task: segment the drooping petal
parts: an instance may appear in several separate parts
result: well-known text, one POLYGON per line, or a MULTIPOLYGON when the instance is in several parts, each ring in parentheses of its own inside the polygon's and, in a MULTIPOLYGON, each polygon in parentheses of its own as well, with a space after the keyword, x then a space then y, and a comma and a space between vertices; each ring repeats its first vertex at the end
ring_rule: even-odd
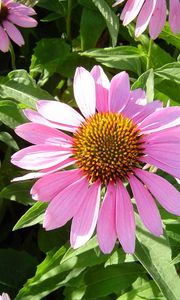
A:
POLYGON ((43 227, 47 230, 51 230, 62 226, 65 224, 77 213, 81 206, 84 200, 85 201, 86 200, 86 196, 88 192, 88 182, 86 178, 81 178, 81 179, 73 183, 60 192, 50 203, 46 211, 44 219, 43 227))
POLYGON ((14 11, 9 13, 7 19, 16 25, 20 26, 21 27, 28 28, 32 28, 37 26, 37 24, 38 24, 36 20, 32 18, 25 15, 25 16, 19 14, 14 12, 14 11))
POLYGON ((131 254, 129 253, 134 253, 135 247, 135 221, 133 207, 130 197, 126 189, 123 184, 119 181, 117 182, 116 201, 116 229, 118 238, 125 252, 131 254))
POLYGON ((137 208, 141 219, 145 227, 152 233, 157 236, 160 236, 163 232, 162 226, 161 219, 160 215, 154 200, 149 192, 145 186, 137 179, 134 176, 130 175, 129 180, 134 197, 136 201, 137 208))
POLYGON ((40 100, 39 102, 38 100, 37 106, 38 112, 45 118, 50 121, 66 125, 77 127, 84 121, 83 117, 76 111, 68 105, 57 101, 40 100))
POLYGON ((120 17, 121 20, 123 20, 123 24, 124 26, 128 25, 131 21, 135 19, 139 13, 145 0, 130 0, 132 1, 127 1, 127 2, 124 8, 120 17))
POLYGON ((149 190, 153 195, 166 210, 176 215, 180 215, 180 193, 175 189, 173 185, 171 185, 168 181, 156 174, 142 170, 136 169, 136 174, 145 184, 149 190))
POLYGON ((180 143, 180 126, 177 127, 169 128, 161 131, 145 135, 143 138, 144 141, 146 141, 146 143, 151 144, 167 143, 178 144, 180 143))
POLYGON ((180 107, 167 107, 160 110, 158 110, 153 113, 143 120, 140 126, 141 131, 145 134, 146 134, 163 130, 167 128, 170 128, 175 126, 180 125, 180 107))
POLYGON ((9 44, 10 42, 7 34, 3 28, 4 27, 0 26, 0 50, 3 52, 8 52, 9 48, 9 44))
POLYGON ((156 3, 156 5, 150 21, 149 26, 149 32, 152 39, 156 39, 158 37, 162 30, 165 24, 166 18, 166 0, 158 0, 156 3))
POLYGON ((141 161, 149 164, 161 169, 166 172, 170 174, 175 177, 180 178, 180 168, 177 168, 171 165, 170 165, 166 162, 162 162, 161 160, 153 158, 150 156, 148 155, 140 158, 141 161))
POLYGON ((168 164, 169 165, 176 168, 180 168, 180 144, 178 148, 177 145, 178 144, 166 143, 163 143, 159 144, 153 144, 145 145, 145 148, 144 153, 149 155, 151 157, 158 160, 168 164))
POLYGON ((22 168, 29 170, 39 170, 44 168, 48 168, 54 166, 68 158, 72 155, 68 150, 68 148, 64 148, 52 145, 34 145, 23 149, 19 151, 12 155, 11 162, 15 165, 22 168))
POLYGON ((100 66, 97 65, 93 67, 93 68, 91 71, 91 75, 92 75, 95 81, 96 89, 96 107, 99 113, 100 112, 107 112, 108 110, 108 94, 110 83, 106 75, 103 70, 100 66))
POLYGON ((158 111, 158 110, 163 108, 163 103, 160 101, 156 100, 152 102, 147 104, 144 106, 142 108, 139 112, 140 113, 138 113, 133 116, 132 117, 135 123, 139 123, 143 121, 146 117, 152 114, 153 112, 158 111))
POLYGON ((52 167, 48 168, 46 168, 38 172, 32 172, 22 176, 14 178, 12 181, 13 182, 28 180, 33 179, 40 178, 47 175, 55 172, 62 169, 72 165, 74 164, 76 160, 73 158, 67 158, 62 162, 52 167))
POLYGON ((20 32, 12 23, 5 20, 4 22, 3 20, 3 26, 6 30, 6 31, 9 36, 16 44, 20 46, 24 45, 24 40, 21 33, 20 32))
POLYGON ((72 143, 72 138, 69 136, 58 130, 45 125, 43 125, 36 123, 26 123, 16 127, 15 131, 17 135, 29 142, 33 144, 47 144, 56 145, 64 147, 70 147, 72 143))
POLYGON ((97 237, 100 248, 103 253, 110 253, 113 249, 116 241, 117 235, 116 236, 115 215, 115 198, 116 192, 115 187, 113 183, 109 183, 107 189, 102 205, 100 211, 97 224, 97 237))
POLYGON ((71 228, 70 242, 72 247, 76 249, 77 248, 85 244, 91 237, 93 233, 96 226, 98 216, 100 201, 100 193, 101 185, 99 182, 95 182, 89 189, 86 195, 86 199, 85 200, 82 204, 79 210, 75 215, 73 218, 71 228))
POLYGON ((85 117, 89 117, 89 116, 94 114, 95 113, 96 103, 96 93, 95 82, 92 76, 87 70, 82 67, 78 67, 75 73, 73 86, 75 99, 82 113, 85 117))
POLYGON ((170 7, 169 12, 169 21, 171 29, 175 34, 178 34, 180 31, 180 4, 179 0, 171 0, 169 4, 170 7))
POLYGON ((47 175, 46 175, 35 182, 31 189, 31 193, 32 197, 34 200, 45 201, 49 201, 53 199, 59 192, 74 182, 78 180, 82 177, 82 173, 78 170, 72 170, 68 171, 63 171, 47 175))
POLYGON ((26 118, 32 122, 49 126, 50 127, 59 129, 71 132, 74 132, 76 129, 76 127, 72 126, 65 125, 59 124, 55 122, 52 122, 46 119, 40 115, 37 111, 29 109, 24 109, 23 111, 26 118))
POLYGON ((110 84, 109 99, 109 110, 112 112, 119 112, 123 110, 127 104, 130 96, 130 88, 129 75, 125 72, 124 71, 119 73, 113 77, 110 84))
POLYGON ((135 33, 135 36, 138 37, 145 31, 149 23, 155 8, 157 0, 146 0, 137 18, 135 33))
POLYGON ((136 89, 131 91, 130 94, 130 101, 132 101, 136 103, 136 104, 143 105, 143 106, 147 104, 147 100, 145 91, 143 89, 139 88, 136 89))
POLYGON ((12 12, 14 12, 18 13, 22 15, 36 15, 36 13, 34 9, 32 7, 26 6, 20 3, 10 2, 12 3, 10 3, 7 5, 9 10, 12 12))

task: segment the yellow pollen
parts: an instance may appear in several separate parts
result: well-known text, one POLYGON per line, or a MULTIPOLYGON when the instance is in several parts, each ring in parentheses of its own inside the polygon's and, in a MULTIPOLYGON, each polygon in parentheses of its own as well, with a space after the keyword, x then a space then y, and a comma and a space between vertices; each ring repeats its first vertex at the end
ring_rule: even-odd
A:
POLYGON ((139 164, 139 159, 143 154, 143 145, 142 136, 136 125, 130 120, 122 116, 122 114, 108 112, 106 113, 97 113, 85 120, 80 126, 73 137, 73 154, 76 160, 77 165, 89 178, 92 181, 100 180, 102 184, 106 184, 110 181, 115 181, 118 179, 125 180, 130 172, 139 164))

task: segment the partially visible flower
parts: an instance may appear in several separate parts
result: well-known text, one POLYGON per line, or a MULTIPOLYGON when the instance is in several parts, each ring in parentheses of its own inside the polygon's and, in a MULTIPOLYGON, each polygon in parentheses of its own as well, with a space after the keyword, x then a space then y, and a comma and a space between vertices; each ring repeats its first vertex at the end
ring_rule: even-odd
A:
MULTIPOLYGON (((156 39, 161 32, 165 24, 167 7, 166 0, 127 0, 124 8, 119 19, 123 20, 123 25, 127 25, 137 17, 135 33, 136 37, 140 36, 146 29, 149 24, 149 33, 152 39, 156 39)), ((172 32, 176 34, 180 32, 180 0, 169 0, 169 22, 172 32)), ((117 0, 113 6, 115 6, 125 1, 123 0, 117 0)))
POLYGON ((11 300, 8 294, 6 293, 2 293, 2 295, 0 295, 0 300, 11 300))
POLYGON ((125 252, 133 254, 135 247, 135 220, 132 202, 125 184, 129 182, 140 217, 144 225, 153 235, 160 236, 163 232, 161 220, 154 198, 168 211, 174 214, 180 215, 180 194, 168 181, 158 175, 143 169, 144 164, 153 165, 180 179, 180 107, 163 107, 161 102, 157 100, 151 103, 147 103, 145 92, 140 89, 131 91, 129 77, 125 71, 114 76, 110 82, 100 66, 96 66, 89 72, 82 67, 77 68, 74 79, 74 95, 81 114, 66 104, 55 101, 42 100, 37 103, 37 112, 26 108, 25 115, 31 122, 16 127, 16 133, 21 137, 34 145, 28 147, 19 151, 12 156, 12 163, 24 169, 37 171, 15 179, 22 180, 39 177, 31 189, 31 193, 34 200, 50 202, 45 214, 43 226, 48 231, 62 226, 72 218, 70 242, 73 248, 79 247, 88 241, 92 235, 97 223, 97 237, 101 250, 105 253, 111 252, 118 238, 125 252), (105 195, 101 205, 100 198, 101 188, 105 188, 105 195), (74 165, 72 170, 64 170, 69 165, 74 165))
POLYGON ((22 27, 28 28, 37 26, 37 21, 31 17, 29 17, 36 14, 36 13, 33 8, 25 6, 25 5, 15 2, 12 0, 2 0, 0 10, 0 50, 6 53, 9 49, 10 41, 10 39, 20 46, 24 45, 24 40, 21 33, 20 32, 15 25, 22 27))

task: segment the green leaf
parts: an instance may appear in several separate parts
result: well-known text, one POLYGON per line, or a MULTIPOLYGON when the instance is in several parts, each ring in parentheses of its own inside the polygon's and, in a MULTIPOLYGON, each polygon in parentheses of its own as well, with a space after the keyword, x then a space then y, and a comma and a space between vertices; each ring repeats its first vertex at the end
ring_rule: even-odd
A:
MULTIPOLYGON (((11 135, 7 132, 1 132, 0 135, 0 141, 3 142, 8 146, 14 149, 14 150, 18 150, 19 148, 17 144, 11 135)), ((1 107, 0 109, 1 111, 1 107)))
MULTIPOLYGON (((17 126, 25 122, 25 119, 22 114, 20 109, 18 108, 17 104, 12 101, 8 100, 4 100, 0 101, 0 121, 9 127, 13 129, 17 126)), ((9 136, 8 138, 6 133, 6 138, 10 139, 10 138, 9 136)))
POLYGON ((59 38, 53 38, 51 39, 42 39, 38 42, 36 47, 35 47, 30 68, 30 74, 32 75, 35 73, 42 73, 46 70, 46 77, 42 79, 44 82, 54 73, 59 72, 59 68, 63 65, 64 61, 70 52, 70 46, 64 42, 65 41, 59 38))
POLYGON ((141 287, 135 288, 128 292, 117 298, 117 300, 141 300, 143 299, 148 300, 152 299, 161 300, 165 299, 161 294, 158 288, 154 282, 153 281, 149 281, 142 285, 141 287))
POLYGON ((53 97, 45 91, 38 87, 35 82, 29 75, 26 70, 17 70, 9 73, 7 77, 0 81, 0 98, 7 99, 13 99, 19 102, 24 104, 29 107, 34 108, 36 107, 36 101, 39 99, 53 99, 53 97))
POLYGON ((41 202, 37 202, 25 213, 15 225, 13 229, 14 230, 20 229, 23 228, 30 226, 32 226, 41 222, 42 222, 44 214, 45 211, 47 207, 47 203, 41 202))
POLYGON ((32 185, 31 183, 27 182, 15 182, 17 183, 13 183, 3 188, 1 192, 0 193, 0 197, 3 198, 18 202, 25 205, 34 204, 34 200, 33 202, 31 195, 30 197, 30 189, 32 185))
POLYGON ((146 94, 148 102, 152 102, 154 99, 154 74, 152 69, 151 69, 146 82, 146 94))
POLYGON ((119 28, 119 20, 118 18, 113 11, 109 6, 105 0, 92 0, 92 1, 96 7, 97 7, 104 18, 108 28, 112 41, 113 48, 116 45, 117 41, 118 34, 119 28))
POLYGON ((180 34, 173 34, 170 27, 168 23, 167 22, 163 29, 159 37, 160 38, 166 41, 167 43, 172 45, 179 49, 180 49, 180 34))
POLYGON ((131 46, 118 46, 120 47, 110 48, 99 49, 84 51, 86 52, 81 53, 82 56, 84 56, 96 59, 99 62, 108 67, 123 70, 127 70, 132 71, 138 74, 141 74, 141 58, 145 55, 140 50, 135 47, 131 46))
POLYGON ((138 227, 137 234, 136 248, 135 255, 149 273, 160 289, 162 293, 166 299, 176 300, 180 300, 180 280, 176 272, 175 267, 171 263, 171 249, 167 239, 165 236, 157 238, 158 237, 153 236, 142 228, 138 227))
POLYGON ((106 25, 100 13, 95 11, 84 8, 82 14, 80 27, 81 47, 81 48, 83 51, 88 49, 96 47, 97 42, 99 38, 106 26, 106 25), (90 27, 91 28, 93 28, 93 30, 91 30, 91 34, 89 34, 90 27))
POLYGON ((124 263, 119 265, 113 266, 109 266, 105 268, 102 265, 97 268, 90 269, 86 274, 84 279, 87 287, 85 293, 83 300, 84 299, 95 299, 114 293, 118 293, 123 289, 125 289, 129 287, 136 279, 139 276, 145 272, 141 266, 139 264, 135 263, 124 263))
POLYGON ((156 75, 164 80, 165 79, 170 80, 175 83, 180 84, 180 62, 173 62, 175 63, 171 63, 167 64, 160 68, 155 70, 155 73, 156 75))

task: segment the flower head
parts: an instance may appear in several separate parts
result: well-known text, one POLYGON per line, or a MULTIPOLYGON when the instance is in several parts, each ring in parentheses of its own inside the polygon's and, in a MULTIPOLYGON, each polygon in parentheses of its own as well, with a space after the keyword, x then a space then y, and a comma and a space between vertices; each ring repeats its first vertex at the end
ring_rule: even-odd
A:
POLYGON ((110 82, 100 66, 96 66, 89 72, 82 67, 77 68, 74 79, 74 95, 81 113, 67 105, 56 101, 40 100, 37 104, 37 111, 27 109, 23 112, 31 122, 16 127, 16 133, 21 137, 34 145, 21 150, 12 156, 12 163, 24 169, 36 171, 14 180, 24 180, 32 178, 39 178, 32 187, 31 193, 34 200, 50 202, 45 214, 43 226, 47 231, 62 226, 72 218, 71 234, 70 239, 72 247, 76 248, 86 243, 93 233, 97 224, 97 237, 101 250, 105 253, 112 252, 117 237, 126 253, 133 253, 135 248, 135 221, 133 207, 126 184, 129 183, 136 202, 137 209, 144 225, 153 235, 160 236, 163 232, 161 220, 154 198, 169 212, 180 215, 180 196, 177 190, 166 180, 155 174, 143 169, 144 165, 153 165, 179 178, 180 174, 180 107, 169 107, 163 108, 160 101, 147 103, 145 93, 142 89, 130 90, 129 76, 125 71, 114 76, 110 82), (101 203, 100 197, 102 187, 105 192, 104 198, 101 203), (73 166, 72 170, 66 170, 66 166, 73 166))
POLYGON ((22 27, 28 28, 37 26, 37 21, 31 17, 29 17, 36 14, 34 10, 30 7, 28 7, 22 4, 15 2, 12 0, 2 0, 1 2, 0 13, 0 50, 6 53, 9 49, 10 39, 14 41, 17 45, 21 46, 24 45, 24 40, 20 32, 16 27, 15 25, 22 27))
MULTIPOLYGON (((149 24, 149 33, 152 39, 156 39, 161 32, 165 24, 166 20, 166 15, 167 7, 166 0, 127 0, 124 8, 122 12, 120 17, 123 21, 123 25, 127 25, 133 20, 137 17, 136 27, 135 32, 136 37, 140 36, 146 29, 149 24)), ((169 23, 172 31, 177 35, 180 31, 180 0, 169 0, 169 23)), ((125 1, 123 0, 118 0, 114 3, 114 7, 115 6, 125 1)))

